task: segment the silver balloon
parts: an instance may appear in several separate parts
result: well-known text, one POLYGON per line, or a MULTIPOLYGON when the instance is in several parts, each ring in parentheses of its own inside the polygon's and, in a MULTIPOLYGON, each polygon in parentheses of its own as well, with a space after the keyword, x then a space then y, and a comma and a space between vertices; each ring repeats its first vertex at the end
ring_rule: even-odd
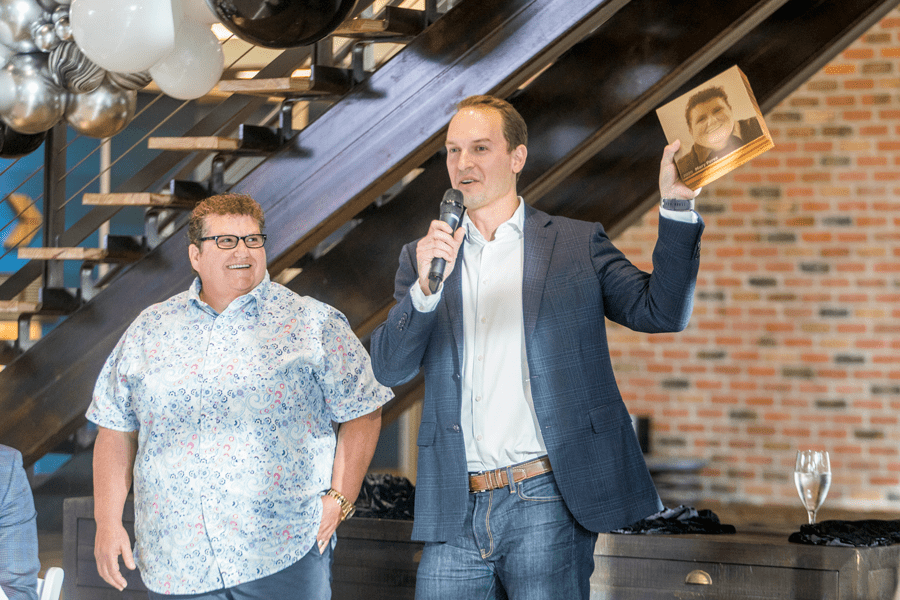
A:
POLYGON ((9 96, 0 100, 0 120, 19 133, 34 134, 46 131, 60 121, 64 114, 66 99, 66 92, 53 81, 47 68, 47 53, 32 53, 30 54, 18 54, 10 58, 7 64, 0 71, 0 87, 8 87, 9 96))
POLYGON ((52 15, 52 21, 54 25, 54 30, 58 38, 63 41, 71 40, 73 36, 69 16, 69 7, 59 7, 52 15))
POLYGON ((61 42, 56 34, 54 26, 52 22, 34 22, 31 28, 32 39, 37 49, 43 52, 49 52, 61 42))
POLYGON ((60 44, 50 52, 48 60, 48 70, 56 83, 70 92, 79 93, 85 93, 97 89, 102 83, 106 73, 103 69, 91 61, 83 54, 74 41, 68 41, 60 44))
POLYGON ((152 81, 152 76, 146 71, 136 73, 123 73, 107 72, 107 79, 115 86, 124 90, 138 90, 144 88, 152 81))
POLYGON ((69 125, 79 133, 90 137, 99 138, 111 137, 122 130, 130 123, 134 116, 137 102, 137 91, 120 90, 107 81, 91 93, 69 95, 68 105, 65 112, 65 118, 69 125))
POLYGON ((54 11, 57 7, 58 3, 53 0, 36 0, 46 11, 50 12, 54 11))
POLYGON ((34 52, 37 48, 32 39, 31 28, 34 23, 44 20, 44 8, 35 0, 0 0, 0 43, 20 53, 34 52))

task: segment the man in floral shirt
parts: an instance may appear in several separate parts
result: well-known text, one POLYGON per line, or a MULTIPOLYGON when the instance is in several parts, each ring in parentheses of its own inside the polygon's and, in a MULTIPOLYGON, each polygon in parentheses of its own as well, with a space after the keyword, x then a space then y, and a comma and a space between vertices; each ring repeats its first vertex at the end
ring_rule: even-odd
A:
POLYGON ((120 554, 127 568, 138 566, 151 598, 189 596, 193 598, 330 598, 333 535, 340 522, 349 515, 376 446, 381 420, 381 407, 393 394, 373 378, 369 357, 340 311, 308 297, 301 297, 269 279, 267 274, 263 210, 248 196, 228 194, 205 199, 191 214, 188 251, 192 267, 199 275, 190 289, 143 311, 122 337, 100 373, 87 417, 100 426, 94 452, 95 552, 99 574, 120 591, 127 584, 117 565, 120 554), (133 555, 121 515, 133 480, 136 542, 133 555))

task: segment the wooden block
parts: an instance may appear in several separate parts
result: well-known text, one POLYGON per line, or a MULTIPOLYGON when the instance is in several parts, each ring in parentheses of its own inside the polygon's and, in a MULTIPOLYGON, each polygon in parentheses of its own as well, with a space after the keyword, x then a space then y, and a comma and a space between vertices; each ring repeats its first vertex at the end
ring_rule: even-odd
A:
POLYGON ((233 138, 208 136, 204 137, 152 137, 148 138, 148 148, 152 149, 178 151, 234 151, 240 148, 240 140, 233 138))
POLYGON ((27 248, 19 248, 18 257, 22 259, 39 260, 76 260, 96 262, 131 262, 141 259, 142 253, 134 251, 122 251, 112 252, 103 248, 62 247, 56 248, 50 247, 31 247, 27 248))

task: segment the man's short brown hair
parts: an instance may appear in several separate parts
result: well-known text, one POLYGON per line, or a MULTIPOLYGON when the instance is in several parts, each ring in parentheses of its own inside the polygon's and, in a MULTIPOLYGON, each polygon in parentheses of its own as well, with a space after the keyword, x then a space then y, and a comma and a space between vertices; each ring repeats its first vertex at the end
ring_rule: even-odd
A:
POLYGON ((192 211, 189 220, 188 233, 189 243, 201 247, 200 240, 204 235, 205 218, 209 215, 224 215, 249 216, 255 219, 259 226, 260 233, 262 233, 265 225, 265 218, 262 208, 253 198, 247 195, 227 193, 208 197, 200 202, 192 211))
POLYGON ((493 109, 500 113, 502 120, 502 130, 508 146, 507 151, 511 152, 521 145, 527 146, 527 125, 518 111, 508 101, 487 95, 474 95, 464 99, 456 105, 457 112, 465 108, 486 109, 493 109))

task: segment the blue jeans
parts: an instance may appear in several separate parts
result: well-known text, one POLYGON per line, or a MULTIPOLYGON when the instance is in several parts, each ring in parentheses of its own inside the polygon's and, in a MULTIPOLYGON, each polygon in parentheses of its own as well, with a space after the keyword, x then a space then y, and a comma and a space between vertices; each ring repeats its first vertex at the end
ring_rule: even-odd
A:
POLYGON ((594 567, 593 551, 598 537, 578 524, 565 505, 551 472, 514 484, 514 491, 507 487, 485 492, 469 493, 467 515, 462 529, 456 538, 444 543, 426 543, 417 573, 416 600, 565 600, 590 599, 590 577, 594 567))
POLYGON ((315 542, 310 551, 299 560, 287 568, 270 575, 232 587, 199 594, 183 595, 166 595, 148 591, 150 600, 275 600, 285 598, 301 600, 330 600, 331 596, 333 552, 333 544, 328 544, 324 553, 321 555, 315 542))

